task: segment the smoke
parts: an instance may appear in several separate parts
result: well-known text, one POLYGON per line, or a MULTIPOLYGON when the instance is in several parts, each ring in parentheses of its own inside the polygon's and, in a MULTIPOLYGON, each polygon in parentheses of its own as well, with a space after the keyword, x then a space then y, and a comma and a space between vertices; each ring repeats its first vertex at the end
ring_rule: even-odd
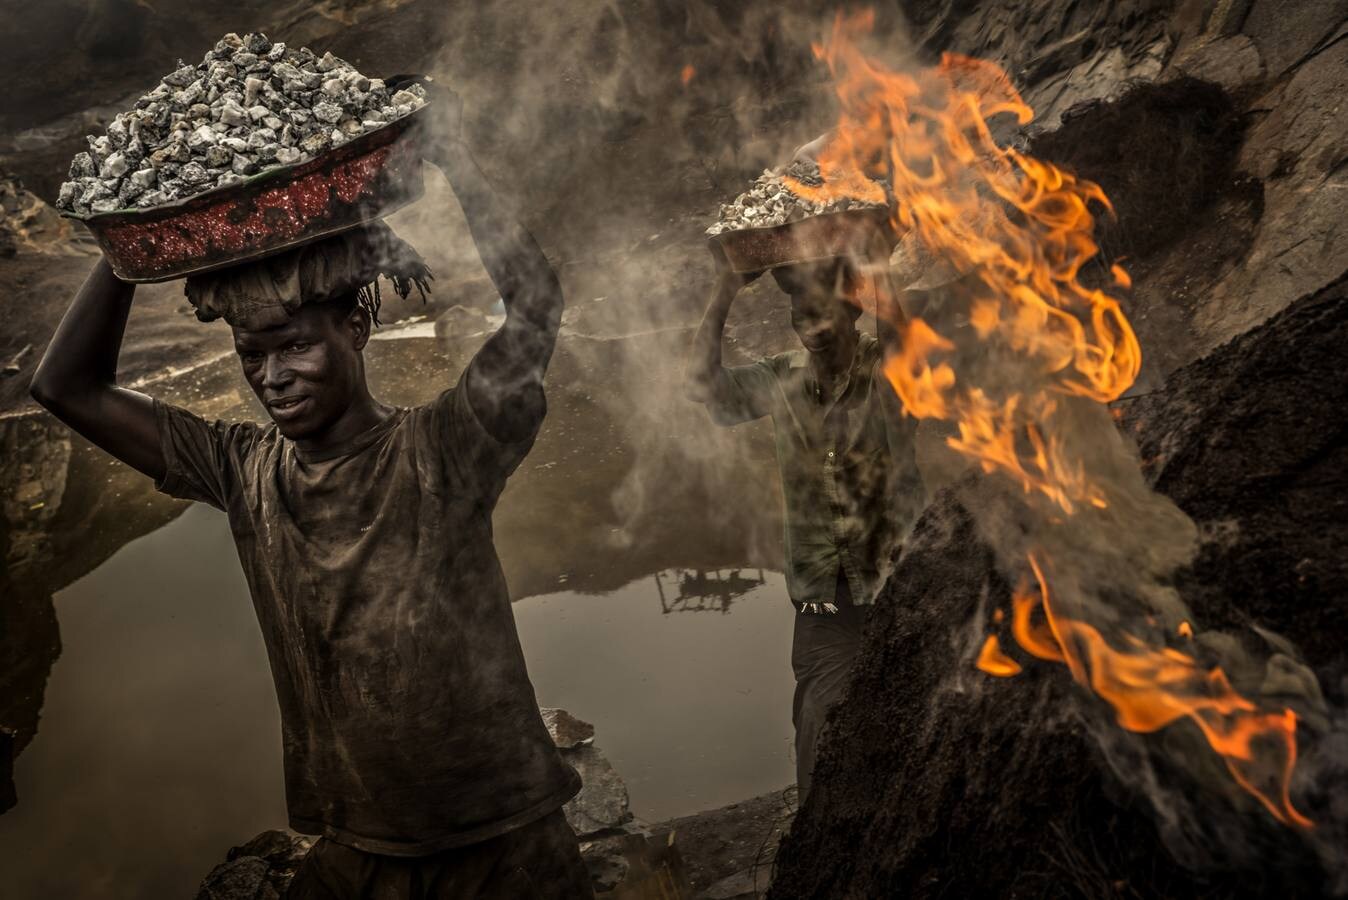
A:
MULTIPOLYGON (((781 565, 780 499, 766 423, 735 429, 713 427, 701 406, 685 398, 683 364, 715 274, 702 232, 719 209, 764 168, 786 162, 794 149, 825 130, 836 114, 826 75, 809 48, 833 14, 829 7, 650 2, 637 4, 495 1, 457 10, 442 26, 430 74, 464 98, 463 137, 490 179, 546 250, 562 281, 568 307, 547 387, 554 412, 573 402, 595 407, 621 457, 607 502, 614 521, 610 542, 615 551, 666 546, 669 562, 781 565)), ((436 275, 432 314, 454 304, 500 313, 448 184, 438 172, 427 174, 425 200, 391 217, 390 224, 426 257, 436 275)), ((769 278, 761 280, 736 303, 727 332, 727 361, 740 364, 796 346, 786 300, 769 278)))

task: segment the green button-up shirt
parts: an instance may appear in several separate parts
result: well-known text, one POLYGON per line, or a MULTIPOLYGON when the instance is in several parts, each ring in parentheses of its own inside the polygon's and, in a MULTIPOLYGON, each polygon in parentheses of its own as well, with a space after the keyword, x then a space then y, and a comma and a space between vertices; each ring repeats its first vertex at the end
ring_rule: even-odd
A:
POLYGON ((874 337, 862 334, 847 378, 830 395, 821 387, 805 350, 782 353, 749 365, 725 369, 734 388, 707 405, 715 423, 729 426, 771 415, 785 502, 786 577, 789 595, 794 604, 834 602, 842 573, 854 605, 871 604, 892 568, 900 545, 926 500, 913 454, 915 421, 903 414, 901 404, 882 372, 882 352, 874 337))

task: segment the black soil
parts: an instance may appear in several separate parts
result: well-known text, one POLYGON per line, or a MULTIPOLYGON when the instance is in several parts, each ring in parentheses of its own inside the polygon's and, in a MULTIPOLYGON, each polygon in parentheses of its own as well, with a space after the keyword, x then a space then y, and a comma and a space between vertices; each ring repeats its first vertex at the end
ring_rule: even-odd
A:
MULTIPOLYGON (((983 677, 956 653, 981 602, 1003 603, 1008 593, 955 490, 942 494, 921 520, 869 628, 848 697, 835 711, 820 760, 815 789, 780 849, 771 897, 1307 897, 1328 894, 1328 876, 1300 833, 1276 824, 1254 801, 1214 799, 1210 806, 1212 857, 1195 869, 1181 865, 1161 838, 1142 792, 1111 775, 1084 724, 1100 712, 1059 667, 1031 664, 1014 680, 983 677)), ((1205 358, 1173 374, 1165 391, 1134 401, 1124 423, 1135 434, 1156 485, 1195 518, 1207 539, 1196 564, 1179 578, 1179 588, 1204 628, 1254 623, 1273 629, 1298 645, 1332 701, 1341 703, 1348 619, 1348 501, 1348 384, 1339 371, 1348 328, 1348 285, 1343 278, 1205 358)), ((1299 734, 1305 767, 1321 769, 1313 783, 1296 782, 1293 800, 1327 831, 1333 828, 1332 797, 1343 790, 1344 773, 1326 765, 1332 742, 1303 724, 1299 734)), ((1161 779, 1182 779, 1160 766, 1161 779)))

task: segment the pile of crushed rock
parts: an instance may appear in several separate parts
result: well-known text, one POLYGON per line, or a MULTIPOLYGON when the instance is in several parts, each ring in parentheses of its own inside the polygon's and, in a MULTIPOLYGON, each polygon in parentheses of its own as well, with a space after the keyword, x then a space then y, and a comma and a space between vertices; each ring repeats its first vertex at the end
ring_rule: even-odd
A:
MULTIPOLYGON (((823 182, 818 163, 811 159, 800 157, 782 169, 764 171, 747 190, 730 203, 721 206, 717 221, 705 230, 708 237, 750 228, 779 226, 821 214, 868 208, 884 208, 883 204, 847 198, 837 198, 821 202, 811 201, 793 192, 785 181, 789 178, 808 186, 820 186, 823 182)), ((876 181, 877 185, 888 190, 884 182, 876 181)))
POLYGON ((182 64, 126 112, 118 114, 102 136, 88 136, 89 150, 76 155, 58 197, 58 209, 83 215, 157 206, 238 182, 267 169, 299 163, 403 117, 426 104, 426 92, 418 83, 392 93, 381 79, 365 77, 350 64, 328 53, 318 56, 307 48, 291 49, 259 32, 241 37, 233 33, 224 36, 198 65, 182 64))

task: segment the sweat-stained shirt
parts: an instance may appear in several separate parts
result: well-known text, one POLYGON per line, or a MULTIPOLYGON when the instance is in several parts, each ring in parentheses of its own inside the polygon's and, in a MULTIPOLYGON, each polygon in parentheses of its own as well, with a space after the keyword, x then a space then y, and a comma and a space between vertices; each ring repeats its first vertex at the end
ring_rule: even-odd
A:
POLYGON ((212 422, 158 401, 155 410, 168 472, 156 487, 172 496, 205 502, 226 511, 270 659, 281 714, 286 792, 291 828, 376 853, 415 856, 483 841, 551 813, 579 791, 579 777, 558 755, 537 708, 492 536, 491 514, 506 481, 531 447, 538 422, 518 444, 499 444, 478 420, 462 382, 427 405, 397 412, 375 427, 321 456, 299 448, 272 425, 212 422))
POLYGON ((733 425, 770 415, 785 504, 786 579, 789 596, 795 605, 841 601, 857 605, 873 604, 904 538, 925 503, 925 493, 914 456, 915 419, 904 416, 901 403, 881 370, 883 363, 879 341, 862 333, 849 372, 831 395, 826 394, 815 374, 805 349, 775 355, 746 366, 726 367, 731 391, 706 403, 716 424, 733 425))

